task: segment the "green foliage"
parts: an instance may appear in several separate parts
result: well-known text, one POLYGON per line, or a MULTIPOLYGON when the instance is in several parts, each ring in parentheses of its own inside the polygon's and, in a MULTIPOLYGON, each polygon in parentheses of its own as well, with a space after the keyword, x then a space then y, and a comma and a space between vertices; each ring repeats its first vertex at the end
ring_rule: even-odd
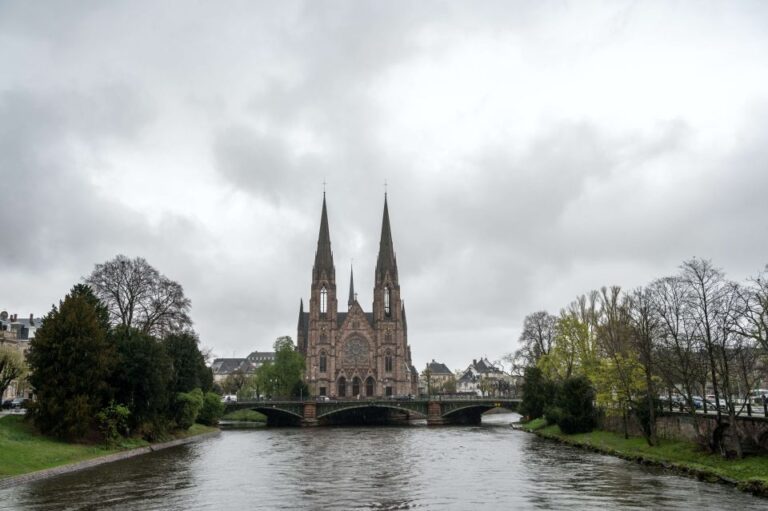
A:
POLYGON ((548 410, 547 417, 548 423, 551 415, 554 421, 564 433, 569 434, 588 432, 594 429, 596 415, 593 403, 595 393, 589 379, 584 376, 577 376, 566 379, 558 386, 553 407, 548 410))
POLYGON ((97 423, 107 446, 111 446, 115 445, 121 436, 127 436, 129 432, 128 425, 130 410, 125 405, 117 404, 113 401, 109 406, 101 410, 96 416, 97 423))
POLYGON ((152 337, 134 328, 119 326, 109 335, 117 350, 118 363, 111 379, 115 394, 115 400, 125 404, 131 409, 130 425, 132 429, 137 429, 148 438, 154 438, 156 434, 165 429, 168 418, 171 394, 169 390, 171 383, 171 362, 163 346, 152 337))
POLYGON ((226 414, 221 418, 225 420, 236 421, 265 422, 267 421, 266 416, 257 411, 251 410, 238 410, 226 414))
POLYGON ((188 392, 198 388, 205 392, 211 391, 213 384, 213 378, 211 370, 205 364, 205 359, 199 348, 199 340, 193 332, 183 332, 169 335, 162 342, 171 361, 171 393, 188 392))
POLYGON ((96 413, 107 405, 111 392, 109 379, 116 362, 115 348, 108 341, 103 308, 87 286, 77 285, 44 319, 42 325, 31 342, 28 360, 31 373, 29 380, 36 392, 36 401, 31 411, 34 422, 43 432, 64 438, 82 438, 91 430, 96 413))
POLYGON ((213 392, 209 392, 204 395, 203 403, 197 418, 197 422, 211 426, 216 425, 224 412, 224 403, 221 402, 220 396, 213 392))
POLYGON ((260 389, 267 395, 274 398, 298 397, 300 393, 308 397, 308 390, 303 383, 303 376, 305 365, 303 356, 295 350, 291 337, 285 336, 277 339, 274 344, 275 354, 275 363, 266 363, 259 368, 257 374, 257 383, 260 389))
POLYGON ((554 384, 545 377, 541 369, 534 367, 527 367, 524 372, 524 380, 522 388, 523 398, 520 408, 520 413, 530 419, 535 419, 543 416, 546 408, 552 404, 554 398, 555 388, 554 384))
POLYGON ((239 394, 248 382, 248 378, 241 369, 237 369, 225 377, 220 386, 225 394, 239 394))
POLYGON ((184 430, 188 429, 195 423, 199 413, 203 406, 204 400, 203 392, 199 388, 185 393, 183 392, 177 393, 175 407, 175 421, 178 428, 184 430))

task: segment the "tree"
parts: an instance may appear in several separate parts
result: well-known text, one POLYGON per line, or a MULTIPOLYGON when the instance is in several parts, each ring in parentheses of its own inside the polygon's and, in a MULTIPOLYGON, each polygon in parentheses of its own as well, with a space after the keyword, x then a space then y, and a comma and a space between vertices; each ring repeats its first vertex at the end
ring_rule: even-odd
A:
POLYGON ((557 317, 552 315, 545 311, 538 311, 527 316, 524 320, 523 329, 518 341, 521 346, 513 355, 511 359, 514 368, 521 368, 535 366, 541 357, 549 354, 552 348, 555 336, 557 317))
POLYGON ((27 373, 27 365, 24 359, 22 352, 10 346, 6 346, 0 345, 0 396, 2 396, 12 381, 23 378, 27 373))
POLYGON ((159 343, 152 337, 134 328, 120 326, 109 335, 116 348, 117 354, 117 363, 110 382, 114 389, 115 401, 126 405, 130 411, 129 423, 132 428, 139 428, 144 436, 154 438, 165 430, 172 395, 170 391, 172 374, 171 361, 163 345, 159 343))
POLYGON ((555 387, 553 383, 547 379, 541 369, 534 367, 529 367, 525 369, 522 389, 523 397, 520 407, 520 413, 530 419, 534 419, 543 416, 545 409, 553 403, 555 387))
POLYGON ((114 346, 107 340, 103 311, 89 287, 78 285, 45 318, 30 345, 28 360, 31 373, 29 380, 36 393, 36 401, 31 411, 34 422, 42 432, 60 437, 74 439, 83 437, 93 429, 95 414, 108 404, 111 391, 109 380, 116 362, 114 346))
POLYGON ((210 368, 205 365, 204 357, 199 348, 199 338, 192 332, 181 332, 168 335, 162 342, 171 363, 171 391, 175 393, 182 392, 189 392, 196 388, 200 388, 204 392, 211 391, 213 384, 213 376, 210 368))
POLYGON ((130 259, 121 254, 112 260, 97 265, 89 277, 84 280, 93 290, 95 295, 106 305, 111 324, 137 328, 143 332, 161 338, 170 333, 183 331, 191 326, 189 311, 192 302, 184 296, 182 286, 162 275, 143 258, 130 259))
POLYGON ((257 374, 258 385, 269 397, 296 397, 307 396, 308 392, 307 386, 302 384, 305 367, 304 357, 296 351, 291 336, 281 336, 274 342, 275 358, 274 362, 267 362, 258 369, 257 374))
POLYGON ((648 416, 646 436, 646 440, 651 447, 658 444, 656 432, 656 405, 657 399, 654 381, 656 348, 655 341, 658 334, 658 317, 655 313, 653 297, 649 288, 638 288, 627 299, 627 308, 630 325, 629 339, 634 350, 639 356, 639 361, 643 371, 645 382, 646 398, 643 406, 648 416))
POLYGON ((558 426, 564 434, 586 433, 594 429, 596 422, 596 415, 593 404, 595 397, 595 392, 589 379, 584 374, 564 380, 559 384, 555 393, 554 406, 546 411, 548 423, 551 417, 558 426))
POLYGON ((241 369, 236 369, 223 380, 221 384, 223 391, 227 394, 238 394, 244 387, 248 381, 248 378, 241 369))

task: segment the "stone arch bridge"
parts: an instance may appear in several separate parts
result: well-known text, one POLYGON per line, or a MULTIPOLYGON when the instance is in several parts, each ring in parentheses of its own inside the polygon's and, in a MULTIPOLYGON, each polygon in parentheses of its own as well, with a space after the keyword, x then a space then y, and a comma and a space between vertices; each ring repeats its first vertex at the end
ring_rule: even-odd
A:
POLYGON ((312 400, 294 401, 242 401, 226 404, 226 414, 232 411, 246 409, 258 411, 267 417, 267 424, 273 426, 303 426, 356 424, 365 425, 406 423, 414 419, 426 419, 428 425, 463 424, 479 424, 483 413, 493 409, 500 408, 516 411, 520 403, 520 399, 500 398, 462 399, 419 399, 413 400, 377 399, 316 401, 312 400))

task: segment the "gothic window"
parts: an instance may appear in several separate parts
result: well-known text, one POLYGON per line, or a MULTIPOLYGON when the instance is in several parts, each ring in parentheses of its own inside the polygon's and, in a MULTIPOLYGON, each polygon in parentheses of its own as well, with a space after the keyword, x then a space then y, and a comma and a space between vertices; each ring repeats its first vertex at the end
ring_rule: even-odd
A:
POLYGON ((352 396, 354 397, 359 395, 360 391, 361 381, 359 377, 355 376, 352 381, 352 396))
POLYGON ((369 376, 366 380, 365 386, 366 394, 369 397, 374 395, 374 378, 369 376))
POLYGON ((337 387, 337 393, 338 397, 345 397, 346 395, 346 381, 345 377, 342 376, 338 381, 337 387))
POLYGON ((324 285, 321 289, 320 294, 320 313, 324 315, 327 311, 327 290, 325 286, 324 285))
POLYGON ((384 289, 384 311, 386 316, 390 316, 391 314, 390 299, 390 291, 389 287, 385 286, 384 289))
POLYGON ((388 397, 393 395, 392 388, 391 386, 387 386, 385 389, 385 395, 388 397))
POLYGON ((325 351, 321 351, 319 361, 319 371, 324 374, 327 370, 327 358, 326 353, 325 351))
POLYGON ((385 356, 385 372, 391 372, 393 367, 393 359, 390 351, 388 349, 385 356))

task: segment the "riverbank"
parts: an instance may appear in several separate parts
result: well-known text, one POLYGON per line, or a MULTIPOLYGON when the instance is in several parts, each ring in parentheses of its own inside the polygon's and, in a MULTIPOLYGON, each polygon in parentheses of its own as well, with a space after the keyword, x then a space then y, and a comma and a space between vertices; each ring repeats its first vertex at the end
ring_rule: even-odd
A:
POLYGON ((20 415, 8 415, 0 418, 0 488, 94 466, 190 442, 220 432, 217 428, 195 424, 188 430, 174 435, 170 441, 152 444, 142 439, 125 439, 119 444, 112 448, 96 445, 68 443, 41 435, 35 431, 31 424, 20 415))
POLYGON ((516 428, 534 433, 539 436, 582 448, 614 456, 644 464, 657 466, 710 482, 721 482, 737 486, 740 490, 764 497, 768 497, 768 456, 749 456, 742 459, 726 459, 718 455, 704 452, 696 445, 691 443, 660 439, 660 445, 651 448, 643 438, 637 437, 624 438, 621 434, 598 430, 588 433, 569 435, 563 434, 556 425, 547 426, 545 419, 538 419, 525 424, 515 424, 516 428))

